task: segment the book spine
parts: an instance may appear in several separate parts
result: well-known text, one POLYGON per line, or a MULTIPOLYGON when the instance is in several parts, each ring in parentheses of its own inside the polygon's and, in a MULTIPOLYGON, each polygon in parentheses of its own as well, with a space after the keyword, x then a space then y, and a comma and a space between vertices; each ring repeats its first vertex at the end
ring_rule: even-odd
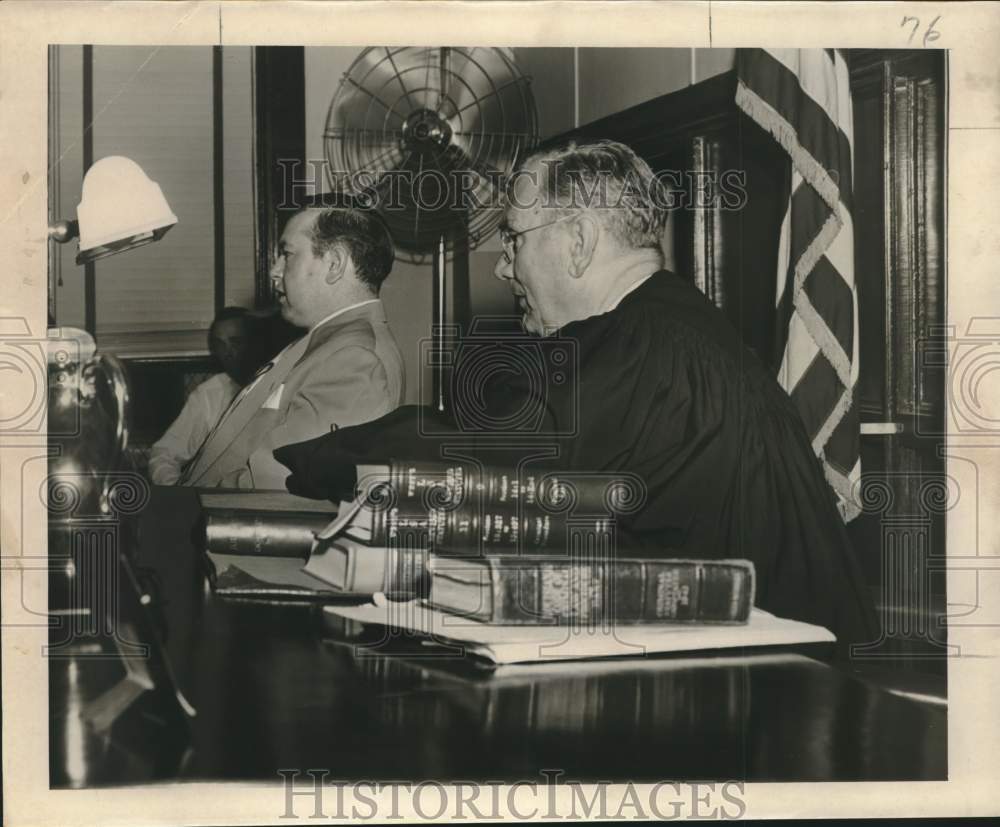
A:
POLYGON ((387 560, 386 573, 382 591, 391 600, 406 600, 419 597, 427 597, 430 581, 428 567, 429 553, 424 550, 402 549, 386 548, 387 560))
POLYGON ((485 566, 463 572, 458 560, 450 573, 446 559, 434 564, 429 602, 434 608, 465 614, 487 623, 507 625, 565 622, 591 626, 609 623, 743 623, 749 619, 754 593, 754 566, 747 561, 619 560, 598 563, 489 557, 485 566), (439 598, 443 590, 434 587, 443 578, 451 579, 452 590, 456 581, 483 598, 466 603, 480 607, 477 611, 463 612, 439 598))
POLYGON ((204 549, 210 552, 224 554, 299 558, 308 559, 315 532, 321 531, 329 521, 329 517, 321 514, 292 514, 276 512, 251 512, 240 510, 206 510, 204 514, 204 549))
POLYGON ((406 463, 395 461, 389 467, 387 489, 374 511, 373 543, 389 546, 428 547, 438 553, 472 553, 478 550, 534 552, 568 548, 572 540, 600 543, 615 532, 615 512, 611 477, 567 478, 542 470, 511 470, 463 464, 429 463, 406 463))

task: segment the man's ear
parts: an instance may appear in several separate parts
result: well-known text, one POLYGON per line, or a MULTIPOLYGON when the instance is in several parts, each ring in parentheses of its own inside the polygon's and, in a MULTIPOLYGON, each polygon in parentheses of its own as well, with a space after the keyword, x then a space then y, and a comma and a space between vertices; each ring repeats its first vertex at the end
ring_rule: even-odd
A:
POLYGON ((334 243, 324 252, 323 259, 326 269, 326 275, 325 280, 327 284, 332 284, 344 277, 350 262, 350 258, 347 250, 341 243, 334 243))
POLYGON ((569 223, 570 248, 569 253, 569 275, 574 278, 581 278, 588 268, 593 259, 600 234, 600 228, 596 218, 584 212, 574 220, 569 223))

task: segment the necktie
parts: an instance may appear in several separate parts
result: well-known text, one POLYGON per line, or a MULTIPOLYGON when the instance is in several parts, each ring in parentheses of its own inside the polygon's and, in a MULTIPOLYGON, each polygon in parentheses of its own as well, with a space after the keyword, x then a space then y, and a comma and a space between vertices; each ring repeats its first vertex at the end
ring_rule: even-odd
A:
POLYGON ((180 485, 187 485, 192 474, 205 450, 222 425, 262 377, 273 368, 281 354, 279 356, 262 366, 255 374, 253 378, 233 399, 229 405, 224 411, 205 439, 192 459, 187 465, 178 483, 180 485))

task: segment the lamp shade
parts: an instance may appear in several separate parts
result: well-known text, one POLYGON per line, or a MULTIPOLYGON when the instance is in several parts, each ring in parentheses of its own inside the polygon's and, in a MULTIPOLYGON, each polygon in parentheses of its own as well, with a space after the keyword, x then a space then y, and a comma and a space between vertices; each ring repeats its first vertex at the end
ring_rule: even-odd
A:
POLYGON ((108 156, 94 163, 87 172, 83 181, 81 201, 77 208, 79 227, 79 253, 77 263, 82 264, 111 254, 143 245, 159 239, 179 220, 170 209, 159 185, 149 179, 140 166, 130 159, 120 156, 108 156))

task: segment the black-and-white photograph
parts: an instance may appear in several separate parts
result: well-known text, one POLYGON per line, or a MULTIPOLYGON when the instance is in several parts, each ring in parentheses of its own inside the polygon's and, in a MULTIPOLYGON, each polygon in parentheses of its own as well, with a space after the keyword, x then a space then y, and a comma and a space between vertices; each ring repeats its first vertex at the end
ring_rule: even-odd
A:
MULTIPOLYGON (((957 756, 949 741, 949 673, 961 651, 948 634, 951 618, 977 619, 986 583, 976 549, 951 547, 955 504, 983 496, 945 438, 961 421, 952 397, 963 344, 996 329, 956 329, 948 315, 950 55, 929 15, 905 23, 893 48, 722 48, 464 45, 129 45, 101 40, 46 43, 47 339, 32 358, 45 368, 35 401, 3 429, 46 422, 17 496, 47 510, 47 551, 32 559, 45 580, 45 648, 48 790, 68 791, 239 781, 268 786, 275 805, 261 820, 304 818, 744 818, 750 784, 784 782, 948 782, 957 756)), ((20 391, 26 380, 28 324, 4 312, 4 363, 20 391)), ((965 369, 963 410, 970 431, 985 422, 990 361, 965 369)))
MULTIPOLYGON (((926 566, 945 549, 928 484, 942 485, 936 439, 943 413, 940 370, 916 361, 915 344, 943 322, 944 52, 904 51, 378 47, 53 47, 51 51, 52 217, 69 215, 77 242, 53 250, 52 323, 87 358, 49 366, 67 394, 50 396, 50 422, 93 398, 80 437, 53 438, 54 508, 49 555, 67 540, 68 607, 87 589, 89 555, 111 550, 79 541, 81 513, 116 519, 124 502, 116 550, 156 647, 174 676, 166 693, 135 682, 101 703, 115 750, 92 752, 80 705, 99 701, 110 666, 51 660, 51 784, 60 787, 166 778, 275 778, 278 769, 324 767, 342 778, 530 780, 550 766, 577 780, 687 778, 766 780, 944 779, 947 775, 945 658, 920 659, 943 648, 944 591, 926 566), (164 702, 162 735, 140 726, 138 746, 117 739, 118 719, 140 718, 146 697, 164 702), (392 496, 327 530, 366 477, 391 486, 392 496), (423 601, 340 612, 338 590, 423 601), (893 511, 925 519, 886 544, 884 486, 897 495, 893 511), (390 637, 430 621, 441 652, 390 637), (339 627, 375 626, 372 647, 356 643, 339 627), (795 643, 829 648, 833 662, 793 653, 795 643), (395 572, 432 553, 433 574, 395 572), (703 657, 678 667, 670 654, 695 648, 703 657), (895 746, 872 754, 869 739, 895 746)), ((94 647, 76 634, 57 648, 94 647)))

